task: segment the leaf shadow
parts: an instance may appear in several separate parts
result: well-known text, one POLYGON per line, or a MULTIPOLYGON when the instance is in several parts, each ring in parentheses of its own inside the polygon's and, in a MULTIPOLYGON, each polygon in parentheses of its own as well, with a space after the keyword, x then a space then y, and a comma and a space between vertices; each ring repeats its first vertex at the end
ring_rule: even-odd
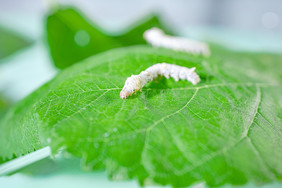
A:
POLYGON ((214 81, 215 77, 211 75, 201 74, 200 75, 201 82, 199 83, 210 83, 213 79, 214 81))
MULTIPOLYGON (((191 87, 195 87, 197 86, 193 86, 190 82, 188 84, 186 80, 182 81, 175 82, 172 78, 166 79, 165 77, 161 76, 160 76, 159 77, 148 84, 143 88, 143 92, 142 93, 138 92, 129 97, 128 99, 133 99, 131 100, 138 98, 142 96, 145 98, 152 98, 156 96, 157 95, 161 95, 163 91, 163 90, 171 88, 178 88, 191 87)), ((200 83, 210 83, 214 78, 214 76, 210 75, 201 75, 203 74, 200 75, 201 81, 200 83)))

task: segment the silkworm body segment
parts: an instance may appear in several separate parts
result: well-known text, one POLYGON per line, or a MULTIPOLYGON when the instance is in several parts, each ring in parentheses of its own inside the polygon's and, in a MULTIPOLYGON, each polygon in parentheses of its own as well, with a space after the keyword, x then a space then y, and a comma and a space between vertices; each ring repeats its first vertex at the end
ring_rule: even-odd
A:
POLYGON ((146 41, 153 46, 158 47, 162 47, 172 49, 176 51, 182 51, 194 54, 201 54, 205 56, 209 56, 210 54, 209 46, 206 44, 202 42, 197 41, 182 37, 178 37, 166 35, 163 31, 157 28, 152 28, 144 32, 143 36, 146 41))
POLYGON ((181 80, 185 80, 190 81, 193 85, 197 84, 200 80, 199 76, 195 73, 195 67, 189 69, 189 68, 176 65, 172 64, 162 63, 158 63, 148 68, 144 71, 143 71, 138 75, 133 75, 130 77, 128 77, 122 90, 120 93, 120 97, 123 99, 127 98, 128 96, 133 94, 142 89, 146 83, 150 82, 154 79, 155 79, 159 76, 163 76, 167 78, 171 77, 176 81, 181 80))

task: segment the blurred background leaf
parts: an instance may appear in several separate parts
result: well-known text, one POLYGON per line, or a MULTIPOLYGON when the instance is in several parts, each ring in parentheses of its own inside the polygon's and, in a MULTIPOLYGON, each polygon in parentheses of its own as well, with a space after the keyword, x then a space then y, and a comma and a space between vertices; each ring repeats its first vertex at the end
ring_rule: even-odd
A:
POLYGON ((152 14, 147 16, 138 21, 133 25, 128 27, 123 34, 116 36, 105 31, 95 24, 91 23, 91 21, 74 8, 61 8, 48 15, 46 24, 48 43, 51 55, 54 62, 55 66, 61 69, 65 68, 75 63, 92 55, 114 48, 139 44, 147 44, 143 38, 144 31, 150 28, 155 27, 162 28, 166 33, 171 33, 171 30, 163 24, 162 24, 157 15, 152 14))
POLYGON ((0 28, 0 60, 11 55, 19 50, 31 45, 31 40, 24 37, 20 35, 5 28, 1 27, 0 28))

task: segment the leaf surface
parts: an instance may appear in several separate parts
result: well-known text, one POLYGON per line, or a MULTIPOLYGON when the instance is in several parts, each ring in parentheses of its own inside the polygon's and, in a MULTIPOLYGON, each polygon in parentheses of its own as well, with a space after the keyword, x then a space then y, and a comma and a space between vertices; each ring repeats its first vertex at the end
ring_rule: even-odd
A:
POLYGON ((90 58, 59 73, 57 77, 22 101, 9 112, 0 124, 0 155, 5 159, 31 152, 50 144, 54 153, 60 148, 64 148, 68 152, 82 159, 85 169, 106 169, 110 177, 114 179, 124 179, 133 178, 138 179, 141 184, 153 182, 181 187, 204 181, 209 185, 216 186, 228 183, 233 184, 243 184, 247 182, 263 183, 277 180, 281 180, 282 170, 281 100, 281 61, 281 55, 239 53, 215 48, 211 57, 207 59, 164 49, 159 49, 143 46, 137 46, 113 50, 90 58), (195 86, 186 81, 175 82, 171 79, 161 79, 146 85, 142 92, 125 100, 119 99, 119 93, 127 77, 133 74, 138 74, 143 70, 158 62, 165 62, 190 67, 195 67, 201 78, 201 82, 195 86))

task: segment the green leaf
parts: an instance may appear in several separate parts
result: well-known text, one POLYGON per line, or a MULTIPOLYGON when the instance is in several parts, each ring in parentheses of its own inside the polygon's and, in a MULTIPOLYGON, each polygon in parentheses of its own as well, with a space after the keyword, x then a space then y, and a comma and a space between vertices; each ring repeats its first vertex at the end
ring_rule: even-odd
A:
POLYGON ((212 51, 213 55, 207 59, 165 49, 159 49, 143 46, 137 46, 113 50, 90 58, 59 73, 55 78, 14 107, 0 123, 0 155, 5 159, 31 152, 49 144, 55 154, 59 148, 64 148, 68 152, 82 159, 85 169, 106 169, 110 177, 114 179, 126 179, 131 178, 138 179, 141 184, 153 182, 181 187, 204 181, 209 185, 216 186, 228 183, 238 185, 248 182, 263 183, 281 180, 282 174, 282 150, 281 107, 282 103, 281 94, 281 55, 237 53, 216 48, 212 51), (171 79, 161 79, 146 85, 142 92, 125 100, 119 99, 119 93, 127 77, 133 74, 138 74, 143 70, 152 65, 161 62, 173 63, 188 67, 196 67, 202 81, 196 87, 186 81, 175 82, 171 79))
MULTIPOLYGON (((12 105, 12 102, 9 100, 11 99, 9 99, 1 93, 0 94, 0 119, 2 119, 2 118, 8 110, 12 105)), ((1 159, 0 162, 1 164, 1 159)))
POLYGON ((22 49, 30 45, 31 43, 31 41, 30 40, 19 35, 4 28, 0 27, 0 60, 9 56, 21 49, 22 49))
POLYGON ((137 22, 132 26, 129 27, 128 31, 121 35, 117 36, 110 35, 94 24, 90 22, 87 18, 73 8, 61 8, 52 13, 48 16, 46 25, 47 31, 48 43, 51 55, 56 67, 63 69, 88 57, 95 54, 114 48, 139 44, 144 44, 146 43, 142 36, 143 36, 144 31, 153 27, 158 27, 163 29, 167 32, 172 33, 162 24, 161 24, 157 16, 153 15, 148 16, 137 22))
POLYGON ((2 94, 0 92, 0 118, 4 115, 7 110, 11 105, 11 103, 9 99, 2 94))

